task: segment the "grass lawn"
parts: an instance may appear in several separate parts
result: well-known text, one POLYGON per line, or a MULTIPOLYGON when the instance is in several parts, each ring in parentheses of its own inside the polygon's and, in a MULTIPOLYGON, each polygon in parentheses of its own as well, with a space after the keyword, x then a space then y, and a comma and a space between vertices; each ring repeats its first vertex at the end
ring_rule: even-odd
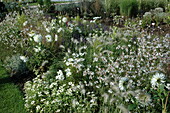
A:
POLYGON ((23 96, 21 92, 17 86, 12 82, 10 77, 9 76, 0 64, 0 113, 26 113, 25 108, 24 110, 24 105, 23 96))

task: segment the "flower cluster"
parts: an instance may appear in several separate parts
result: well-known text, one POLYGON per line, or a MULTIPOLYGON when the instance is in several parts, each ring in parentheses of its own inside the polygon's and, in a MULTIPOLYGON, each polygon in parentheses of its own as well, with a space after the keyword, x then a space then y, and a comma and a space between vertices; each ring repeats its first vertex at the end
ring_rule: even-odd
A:
MULTIPOLYGON (((48 75, 46 79, 40 75, 31 83, 30 87, 35 86, 34 90, 28 87, 25 87, 26 93, 26 97, 25 99, 29 101, 26 105, 29 110, 36 110, 37 105, 42 105, 44 106, 38 108, 45 111, 49 109, 56 111, 67 112, 68 109, 75 112, 101 111, 102 112, 109 109, 116 111, 110 108, 119 108, 119 110, 136 111, 139 109, 144 112, 147 111, 152 111, 157 105, 157 100, 154 100, 152 89, 159 90, 159 85, 163 85, 166 87, 168 87, 167 83, 170 82, 165 79, 166 75, 162 74, 158 74, 158 72, 164 72, 162 67, 167 61, 168 55, 169 53, 168 48, 169 42, 167 38, 163 37, 143 36, 145 37, 133 37, 133 31, 123 31, 123 34, 118 34, 120 33, 118 29, 113 29, 113 31, 109 33, 107 32, 103 33, 103 35, 91 34, 87 37, 86 43, 73 39, 72 41, 77 46, 73 49, 68 49, 64 58, 63 62, 64 66, 57 70, 55 74, 48 75), (37 90, 45 91, 46 86, 48 91, 41 96, 35 97, 30 94, 39 94, 37 90), (48 82, 47 85, 39 85, 39 83, 35 83, 36 79, 40 81, 42 80, 48 82), (42 98, 49 102, 55 102, 50 104, 51 108, 47 108, 50 106, 45 101, 41 104, 37 99, 42 99, 42 98), (29 104, 33 101, 37 104, 29 104), (47 78, 51 76, 55 76, 52 78, 47 78), (44 96, 47 92, 48 96, 44 96), (52 105, 56 102, 55 106, 52 105), (52 93, 54 90, 55 94, 52 93), (41 88, 36 87, 40 86, 41 88), (52 96, 55 95, 55 98, 52 96)), ((163 90, 167 91, 166 89, 163 90)))
MULTIPOLYGON (((22 72, 22 67, 28 67, 31 71, 35 72, 36 77, 32 80, 25 83, 24 87, 25 97, 25 106, 28 112, 39 113, 56 113, 60 112, 64 113, 73 112, 77 113, 98 112, 104 113, 109 112, 162 112, 159 108, 163 106, 164 109, 169 108, 167 101, 169 87, 170 82, 168 78, 167 67, 169 64, 169 36, 153 36, 139 31, 140 27, 138 28, 137 24, 132 24, 127 21, 126 24, 127 29, 123 30, 116 27, 110 27, 97 23, 100 17, 96 17, 89 21, 82 19, 78 16, 76 17, 58 16, 54 19, 48 19, 43 17, 41 11, 28 12, 21 15, 16 15, 13 17, 8 17, 0 25, 4 26, 0 30, 0 46, 8 48, 12 48, 12 53, 19 53, 21 54, 11 58, 8 63, 7 68, 22 72), (18 48, 20 50, 13 52, 14 48, 18 48), (11 27, 5 25, 7 25, 8 22, 11 27)), ((150 15, 150 13, 146 13, 144 17, 150 15)), ((158 8, 154 10, 161 11, 163 10, 158 8)), ((142 20, 139 24, 143 24, 142 20)))

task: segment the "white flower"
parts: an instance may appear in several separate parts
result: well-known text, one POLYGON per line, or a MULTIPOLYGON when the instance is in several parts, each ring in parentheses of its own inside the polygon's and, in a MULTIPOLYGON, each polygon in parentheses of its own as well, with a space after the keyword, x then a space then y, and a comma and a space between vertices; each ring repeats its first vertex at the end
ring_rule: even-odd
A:
POLYGON ((74 108, 80 103, 78 101, 74 99, 72 102, 72 107, 74 107, 74 108))
POLYGON ((152 23, 152 26, 155 26, 155 23, 152 23))
POLYGON ((70 69, 68 67, 65 71, 66 73, 67 78, 68 77, 72 74, 70 69))
POLYGON ((87 23, 87 20, 84 20, 81 22, 86 23, 87 23))
POLYGON ((42 108, 38 105, 36 107, 37 112, 38 111, 42 108))
POLYGON ((52 38, 51 35, 46 35, 45 37, 47 42, 52 42, 52 38))
POLYGON ((48 62, 48 60, 45 60, 41 65, 43 68, 48 62))
POLYGON ((35 53, 36 52, 40 52, 41 51, 41 47, 36 46, 36 48, 34 48, 35 53))
POLYGON ((58 41, 58 35, 55 35, 55 41, 58 41))
POLYGON ((69 77, 72 73, 71 72, 67 72, 66 75, 67 76, 69 77))
POLYGON ((157 73, 152 77, 151 81, 152 87, 159 86, 159 84, 166 82, 164 81, 165 77, 165 75, 161 73, 162 74, 157 73))
POLYGON ((124 83, 128 81, 128 78, 126 77, 122 77, 119 82, 119 86, 120 90, 125 90, 124 83))
POLYGON ((33 37, 34 41, 38 43, 42 41, 42 35, 38 34, 40 35, 36 35, 33 37))
POLYGON ((65 17, 63 17, 62 20, 65 24, 67 22, 67 18, 65 17))
POLYGON ((62 45, 58 46, 63 49, 64 49, 66 48, 62 45))
POLYGON ((139 25, 142 25, 142 20, 140 20, 139 23, 139 25))
POLYGON ((46 28, 46 30, 49 34, 50 31, 50 28, 46 28))
POLYGON ((90 20, 90 23, 95 23, 95 20, 90 20))
POLYGON ((57 31, 59 34, 62 30, 63 32, 63 28, 60 27, 57 31))
POLYGON ((84 89, 83 89, 80 91, 82 95, 83 93, 85 95, 86 90, 84 89))
POLYGON ((145 18, 145 17, 149 17, 153 14, 150 12, 144 12, 146 13, 142 16, 145 18))
POLYGON ((35 35, 35 31, 31 31, 29 34, 28 32, 28 36, 33 37, 35 35))
POLYGON ((114 92, 110 89, 109 88, 108 93, 112 93, 114 92))
POLYGON ((166 34, 165 36, 166 38, 170 38, 170 34, 166 34))
POLYGON ((20 56, 20 58, 23 62, 27 62, 28 60, 28 58, 24 56, 20 56))
POLYGON ((62 110, 59 109, 55 112, 58 113, 62 110))
POLYGON ((32 100, 31 105, 35 104, 35 101, 33 101, 32 100))
POLYGON ((93 20, 101 19, 101 17, 93 17, 93 20))
POLYGON ((170 83, 167 83, 167 85, 165 86, 169 91, 170 89, 170 83))
POLYGON ((56 73, 58 74, 56 77, 57 80, 64 80, 64 76, 62 70, 60 70, 56 73))
POLYGON ((23 26, 26 26, 28 22, 29 21, 25 21, 23 24, 23 26))
POLYGON ((159 7, 157 8, 155 8, 155 12, 159 12, 159 13, 163 12, 163 8, 159 7))

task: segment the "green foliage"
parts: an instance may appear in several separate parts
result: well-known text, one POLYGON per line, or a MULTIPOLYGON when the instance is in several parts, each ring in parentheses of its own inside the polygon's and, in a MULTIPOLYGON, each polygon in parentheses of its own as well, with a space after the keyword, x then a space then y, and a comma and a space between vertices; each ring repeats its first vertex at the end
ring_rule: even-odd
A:
MULTIPOLYGON (((24 86, 25 96, 25 106, 28 112, 38 113, 41 112, 53 113, 57 112, 61 112, 65 113, 70 112, 80 113, 85 112, 116 113, 123 111, 126 112, 161 112, 162 110, 157 108, 163 107, 165 110, 169 109, 169 105, 165 103, 169 88, 168 84, 170 81, 164 78, 168 77, 164 72, 162 66, 166 64, 169 51, 169 37, 158 37, 147 35, 138 31, 135 22, 128 28, 130 29, 109 28, 100 24, 100 17, 94 17, 90 22, 79 17, 73 18, 58 16, 54 19, 47 19, 42 17, 43 13, 36 10, 32 12, 26 12, 25 14, 7 18, 4 23, 0 23, 3 26, 0 31, 0 42, 4 43, 4 47, 11 45, 16 49, 21 49, 21 53, 29 57, 29 60, 23 60, 19 55, 15 56, 12 54, 6 62, 9 72, 18 70, 19 73, 24 66, 29 66, 29 69, 34 72, 36 76, 33 80, 26 82, 24 86), (21 23, 23 27, 19 27, 17 23, 21 23), (161 99, 163 100, 164 104, 161 104, 161 99), (163 87, 158 87, 163 84, 163 87), (17 42, 14 44, 11 42, 17 42)), ((128 14, 132 17, 132 12, 128 14)), ((128 25, 132 24, 127 21, 128 25)), ((158 10, 162 12, 162 8, 158 10)), ((151 23, 153 21, 148 19, 151 23)), ((130 8, 131 11, 134 8, 130 8)))
POLYGON ((150 26, 148 25, 157 26, 158 26, 164 23, 168 24, 169 20, 169 13, 163 12, 163 8, 157 7, 159 8, 154 8, 156 9, 149 11, 151 12, 145 12, 144 16, 143 14, 142 27, 150 26))
POLYGON ((44 0, 44 5, 49 7, 51 4, 51 0, 44 0))
POLYGON ((164 9, 165 9, 167 2, 166 0, 140 0, 139 4, 139 8, 142 13, 150 11, 150 10, 155 8, 160 7, 164 9))
POLYGON ((43 0, 37 0, 38 3, 41 7, 44 3, 43 0))
POLYGON ((3 2, 0 2, 1 7, 0 8, 0 21, 2 21, 4 19, 7 12, 5 5, 3 2))
POLYGON ((80 113, 82 112, 98 112, 103 113, 107 112, 110 113, 123 111, 130 112, 157 112, 155 111, 161 112, 161 109, 156 109, 164 106, 168 107, 164 110, 166 111, 169 107, 166 103, 162 104, 157 100, 163 99, 164 103, 169 92, 166 88, 169 81, 165 79, 166 75, 162 74, 154 74, 160 70, 157 67, 164 64, 162 59, 158 59, 162 56, 166 56, 168 52, 168 46, 167 38, 163 37, 154 37, 144 36, 147 38, 141 38, 140 34, 141 33, 135 30, 133 31, 127 30, 126 32, 119 29, 115 28, 110 32, 96 31, 88 35, 86 43, 74 39, 69 42, 75 45, 68 48, 68 52, 65 52, 65 57, 60 59, 54 59, 52 66, 50 66, 49 70, 43 73, 37 75, 37 77, 31 81, 25 83, 25 93, 26 107, 29 112, 48 112, 49 108, 53 112, 57 112, 61 111, 67 113, 68 111, 80 113), (164 86, 159 90, 159 84, 164 86), (160 93, 151 92, 156 89, 160 91, 155 91, 160 93), (161 92, 165 92, 164 96, 161 92), (163 51, 160 50, 164 47, 163 51), (97 34, 100 32, 102 34, 97 34), (155 52, 157 54, 155 57, 155 52), (149 62, 152 61, 152 64, 149 62), (151 103, 154 105, 153 107, 151 103))
POLYGON ((16 11, 18 12, 22 9, 21 8, 18 4, 19 3, 13 2, 8 2, 10 3, 2 2, 1 1, 0 15, 0 21, 2 21, 8 13, 16 11))
POLYGON ((37 3, 41 6, 39 8, 40 10, 44 10, 46 12, 50 11, 51 5, 51 0, 38 0, 37 3))
POLYGON ((21 61, 20 55, 14 55, 11 57, 7 57, 5 61, 4 62, 4 66, 6 69, 11 75, 11 77, 14 77, 15 79, 15 77, 19 79, 20 78, 28 73, 28 70, 26 64, 22 59, 21 61))
POLYGON ((112 13, 118 14, 119 12, 119 4, 120 0, 102 0, 103 4, 103 6, 107 14, 108 15, 112 13))
MULTIPOLYGON (((1 28, 0 26, 0 52, 1 50, 0 59, 2 60, 6 60, 4 59, 8 56, 12 56, 12 55, 17 53, 21 53, 22 49, 21 50, 20 42, 22 42, 24 41, 21 41, 21 37, 20 30, 17 24, 18 24, 16 20, 16 15, 19 13, 11 13, 5 17, 7 18, 2 22, 0 24, 1 28), (6 52, 7 50, 9 52, 6 52), (6 51, 4 51, 5 49, 6 51)), ((19 26, 21 26, 20 24, 19 26)))
POLYGON ((6 3, 5 5, 8 12, 20 11, 21 9, 21 8, 17 2, 8 2, 10 3, 6 3))
POLYGON ((137 16, 138 10, 138 4, 137 0, 121 0, 119 5, 120 9, 120 14, 122 14, 124 16, 132 17, 133 16, 137 16))
POLYGON ((24 13, 20 15, 19 13, 17 16, 17 23, 18 29, 22 29, 24 25, 23 25, 25 21, 26 23, 27 18, 25 14, 24 13))

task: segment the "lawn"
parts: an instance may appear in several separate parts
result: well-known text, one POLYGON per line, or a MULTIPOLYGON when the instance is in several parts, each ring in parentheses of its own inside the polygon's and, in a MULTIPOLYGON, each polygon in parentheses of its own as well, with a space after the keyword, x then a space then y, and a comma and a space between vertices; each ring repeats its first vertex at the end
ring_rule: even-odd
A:
POLYGON ((14 84, 9 76, 1 65, 0 66, 0 113, 26 113, 25 109, 24 108, 23 94, 21 92, 17 86, 17 85, 14 84))

